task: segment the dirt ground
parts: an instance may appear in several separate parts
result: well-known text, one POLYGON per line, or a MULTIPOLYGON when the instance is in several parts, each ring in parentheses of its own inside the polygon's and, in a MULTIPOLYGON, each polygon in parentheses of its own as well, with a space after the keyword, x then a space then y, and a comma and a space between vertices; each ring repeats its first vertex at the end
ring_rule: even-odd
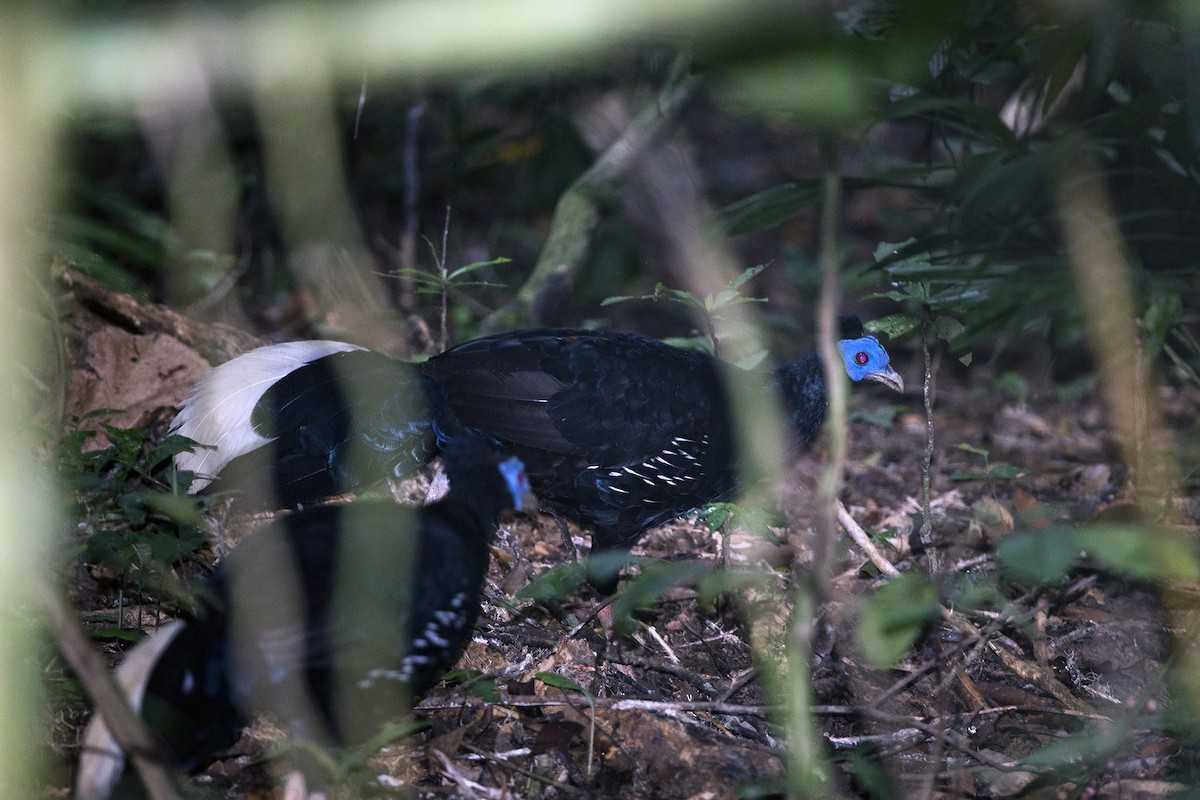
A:
MULTIPOLYGON (((1163 671, 1187 633, 1179 621, 1195 595, 1119 578, 1085 559, 1064 579, 1043 587, 1002 576, 993 551, 1013 531, 1045 531, 1098 519, 1120 519, 1134 497, 1130 474, 1118 461, 1094 387, 1085 383, 1068 392, 1028 387, 986 365, 939 374, 932 477, 933 545, 917 542, 926 431, 918 359, 902 351, 897 359, 908 389, 900 398, 880 387, 856 388, 851 397, 851 453, 842 500, 885 557, 902 570, 927 570, 932 560, 942 565, 935 578, 946 612, 899 663, 887 670, 869 667, 853 639, 860 606, 883 582, 849 538, 839 538, 832 578, 810 626, 813 722, 831 764, 831 788, 858 796, 1163 796, 1189 783, 1196 755, 1163 671), (1056 744, 1066 750, 1053 758, 1045 748, 1056 744)), ((644 612, 631 636, 612 637, 594 613, 597 599, 583 590, 543 603, 514 597, 531 579, 571 559, 555 520, 537 515, 509 519, 498 534, 481 623, 460 666, 494 679, 494 694, 458 685, 435 688, 417 708, 423 729, 387 745, 331 791, 333 797, 687 798, 769 797, 780 792, 786 737, 778 716, 780 696, 765 691, 760 657, 774 664, 798 575, 811 557, 813 490, 827 450, 823 435, 781 481, 780 509, 790 523, 762 535, 732 527, 716 532, 695 521, 680 521, 651 532, 634 552, 650 560, 720 562, 756 570, 765 580, 717 599, 701 597, 694 583, 672 586, 644 612)), ((201 365, 187 347, 164 348, 160 340, 96 324, 83 335, 86 354, 111 353, 95 370, 144 370, 150 378, 119 374, 110 386, 142 388, 141 419, 166 419, 201 365), (154 360, 128 357, 129 352, 158 353, 154 360)), ((283 738, 268 722, 249 729, 235 754, 194 779, 194 786, 228 797, 266 797, 286 770, 287 757, 262 760, 283 738)), ((78 697, 50 708, 49 742, 56 764, 45 796, 64 797, 87 704, 78 697)), ((1200 389, 1162 385, 1158 395, 1183 463, 1196 463, 1200 389)), ((66 580, 86 625, 110 625, 115 602, 95 573, 75 565, 66 580)), ((1183 495, 1168 523, 1195 535, 1200 502, 1183 495)), ((156 620, 140 608, 125 610, 127 627, 149 632, 156 620)), ((76 408, 116 406, 110 398, 87 396, 71 400, 76 408)), ((429 476, 423 474, 398 490, 417 500, 429 476)), ((586 554, 587 532, 571 528, 573 547, 586 554)), ((115 663, 121 647, 109 637, 101 642, 115 663)), ((244 521, 228 520, 225 529, 234 542, 244 521)), ((62 667, 51 657, 47 674, 61 677, 62 667)))

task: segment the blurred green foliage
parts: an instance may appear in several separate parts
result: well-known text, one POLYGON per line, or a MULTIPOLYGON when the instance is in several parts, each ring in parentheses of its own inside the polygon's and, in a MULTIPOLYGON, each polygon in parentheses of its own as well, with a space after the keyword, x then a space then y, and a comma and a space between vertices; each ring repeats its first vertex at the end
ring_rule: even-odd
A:
MULTIPOLYGON (((1079 147, 1096 151, 1108 176, 1144 306, 1157 311, 1153 341, 1191 337, 1179 328, 1197 316, 1199 229, 1191 222, 1200 208, 1200 94, 1194 66, 1200 58, 1198 39, 1163 3, 1100 3, 1090 15, 1081 7, 1039 8, 1014 0, 978 0, 958 4, 962 15, 927 54, 925 74, 885 83, 872 109, 874 131, 885 145, 902 144, 846 176, 843 187, 852 195, 873 191, 907 192, 910 208, 894 210, 887 224, 902 235, 880 243, 872 261, 890 299, 952 314, 965 323, 962 344, 983 339, 1003 342, 1030 331, 1052 332, 1060 342, 1079 337, 1080 328, 1049 193, 1058 156, 1079 147), (1165 309, 1162 297, 1185 299, 1165 309)), ((720 218, 728 233, 780 226, 820 201, 819 184, 805 178, 766 188, 723 209, 720 218)), ((914 12, 913 2, 855 3, 860 12, 849 29, 851 39, 865 34, 882 47, 906 48, 896 37, 897 19, 914 12)))
POLYGON ((187 606, 193 596, 174 567, 195 558, 210 543, 205 513, 211 511, 212 499, 186 494, 192 473, 176 470, 171 457, 194 445, 189 439, 174 435, 158 443, 145 428, 120 428, 104 424, 103 429, 110 444, 98 449, 85 449, 91 432, 83 429, 70 432, 60 440, 59 475, 73 508, 73 515, 87 532, 76 553, 83 562, 99 569, 104 578, 122 597, 169 601, 174 607, 187 606))

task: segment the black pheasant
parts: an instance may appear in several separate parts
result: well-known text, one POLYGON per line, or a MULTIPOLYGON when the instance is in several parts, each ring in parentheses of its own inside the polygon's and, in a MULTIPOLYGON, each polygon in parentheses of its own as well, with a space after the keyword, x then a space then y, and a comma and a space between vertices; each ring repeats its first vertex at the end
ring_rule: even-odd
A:
MULTIPOLYGON (((448 442, 445 459, 452 488, 444 499, 418 510, 377 500, 300 510, 250 535, 213 573, 194 619, 173 623, 133 649, 118 673, 131 699, 178 767, 194 772, 235 743, 246 720, 255 713, 271 713, 297 738, 332 746, 364 742, 387 720, 402 713, 457 660, 469 639, 478 611, 496 517, 506 508, 522 508, 529 486, 518 459, 504 459, 468 435, 448 442)), ((124 759, 100 717, 88 726, 77 781, 77 799, 107 798, 121 776, 124 759)))

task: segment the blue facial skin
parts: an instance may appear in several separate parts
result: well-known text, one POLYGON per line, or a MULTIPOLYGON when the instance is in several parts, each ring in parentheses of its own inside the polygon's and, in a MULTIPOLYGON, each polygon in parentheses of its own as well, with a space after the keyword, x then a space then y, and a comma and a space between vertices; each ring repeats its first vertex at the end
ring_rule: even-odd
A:
POLYGON ((857 382, 876 374, 888 372, 890 358, 880 343, 873 336, 865 336, 861 338, 841 340, 837 343, 849 378, 857 382))

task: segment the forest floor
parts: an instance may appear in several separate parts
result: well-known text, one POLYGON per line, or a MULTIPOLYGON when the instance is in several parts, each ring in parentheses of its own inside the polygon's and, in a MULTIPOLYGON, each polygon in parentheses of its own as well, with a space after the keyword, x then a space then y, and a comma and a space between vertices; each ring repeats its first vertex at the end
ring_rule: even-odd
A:
MULTIPOLYGON (((1084 559, 1064 578, 1042 586, 1006 577, 993 556, 998 541, 1015 532, 1048 532, 1097 519, 1120 520, 1134 498, 1131 477, 1120 463, 1094 388, 1084 384, 1067 391, 1029 391, 985 366, 939 374, 931 481, 933 545, 916 545, 926 433, 918 364, 899 363, 908 388, 901 399, 881 387, 856 388, 851 397, 851 452, 842 500, 885 557, 904 570, 928 570, 932 558, 942 566, 934 577, 947 610, 897 665, 877 670, 860 655, 854 636, 861 604, 884 582, 848 538, 839 539, 829 588, 812 621, 811 681, 815 721, 836 786, 854 795, 956 797, 1029 795, 1166 796, 1194 775, 1195 747, 1180 732, 1164 670, 1181 638, 1180 617, 1195 598, 1117 576, 1084 559)), ((769 796, 779 790, 786 737, 777 717, 779 698, 766 691, 750 642, 764 642, 763 659, 778 659, 796 575, 810 558, 814 488, 827 451, 823 435, 782 480, 780 509, 790 522, 765 537, 733 528, 715 532, 697 521, 680 520, 648 534, 634 553, 647 559, 754 568, 764 580, 714 601, 697 593, 695 581, 673 586, 640 615, 633 634, 613 638, 593 614, 597 599, 584 591, 541 603, 514 597, 532 578, 571 560, 555 519, 534 515, 509 518, 497 536, 483 615, 461 666, 494 678, 495 694, 450 685, 434 689, 417 708, 422 729, 385 746, 332 791, 332 797, 705 798, 769 796)), ((76 351, 114 396, 86 394, 87 379, 71 390, 67 408, 131 407, 136 392, 141 424, 162 424, 201 368, 186 347, 163 347, 160 335, 108 328, 94 320, 76 351)), ((233 754, 193 780, 221 797, 262 797, 277 785, 288 757, 262 759, 282 738, 266 721, 250 728, 233 754)), ((45 796, 65 797, 87 702, 51 691, 48 738, 55 764, 45 796)), ((73 562, 66 575, 69 592, 88 627, 110 626, 117 598, 102 576, 73 562)), ((1200 389, 1161 386, 1158 393, 1173 440, 1194 464, 1200 389)), ((1174 497, 1173 526, 1195 535, 1200 500, 1174 497)), ((128 607, 122 625, 147 633, 159 619, 128 607)), ((400 487, 414 499, 421 498, 427 474, 400 487)), ((573 546, 585 555, 589 536, 572 527, 573 546)), ((114 662, 123 640, 100 637, 114 662)), ((64 681, 61 665, 49 658, 49 681, 64 681)), ((226 520, 233 541, 244 521, 226 520)))

